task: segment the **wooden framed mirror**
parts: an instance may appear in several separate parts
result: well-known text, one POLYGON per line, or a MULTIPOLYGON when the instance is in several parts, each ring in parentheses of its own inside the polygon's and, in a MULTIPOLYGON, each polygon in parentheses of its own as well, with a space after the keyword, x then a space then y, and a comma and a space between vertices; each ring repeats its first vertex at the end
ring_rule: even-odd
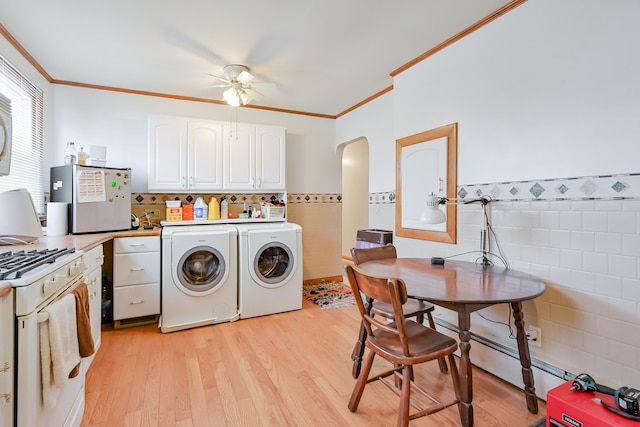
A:
POLYGON ((396 140, 396 217, 395 236, 449 243, 456 243, 457 221, 457 210, 455 204, 447 204, 439 207, 446 213, 446 222, 441 224, 427 224, 420 222, 420 214, 425 209, 427 196, 433 193, 437 196, 455 200, 457 189, 457 123, 453 123, 396 140))

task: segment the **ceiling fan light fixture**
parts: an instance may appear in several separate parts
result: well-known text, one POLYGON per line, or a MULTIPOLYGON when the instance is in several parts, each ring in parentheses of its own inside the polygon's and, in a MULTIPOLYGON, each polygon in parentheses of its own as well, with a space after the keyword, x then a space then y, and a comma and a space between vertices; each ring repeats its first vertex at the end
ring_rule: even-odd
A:
POLYGON ((240 105, 241 101, 241 100, 236 89, 235 88, 231 88, 224 91, 223 96, 224 100, 231 106, 236 107, 240 105))
POLYGON ((240 100, 242 104, 242 105, 246 105, 250 103, 252 99, 252 98, 245 90, 241 90, 239 94, 240 100))

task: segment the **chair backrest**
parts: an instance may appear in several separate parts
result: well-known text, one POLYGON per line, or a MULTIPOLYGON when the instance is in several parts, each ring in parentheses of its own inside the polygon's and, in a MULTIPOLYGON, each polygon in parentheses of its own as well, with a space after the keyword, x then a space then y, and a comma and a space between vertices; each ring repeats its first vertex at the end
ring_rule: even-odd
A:
POLYGON ((397 254, 395 246, 391 244, 388 244, 383 246, 368 248, 352 248, 351 251, 353 262, 357 265, 373 260, 393 258, 397 258, 397 254))
POLYGON ((363 323, 369 336, 376 337, 376 330, 383 330, 398 336, 405 356, 410 356, 408 342, 406 335, 405 320, 402 307, 406 302, 408 298, 405 283, 399 278, 392 278, 371 276, 366 274, 359 270, 357 266, 346 265, 345 270, 359 309, 363 323), (393 323, 389 323, 389 319, 381 316, 374 316, 368 313, 365 307, 363 297, 390 304, 393 308, 393 323))

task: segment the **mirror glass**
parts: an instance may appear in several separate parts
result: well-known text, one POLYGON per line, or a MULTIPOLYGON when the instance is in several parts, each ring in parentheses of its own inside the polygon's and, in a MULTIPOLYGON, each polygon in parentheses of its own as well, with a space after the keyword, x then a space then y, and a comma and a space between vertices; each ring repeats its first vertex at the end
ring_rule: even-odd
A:
POLYGON ((441 224, 428 224, 420 222, 420 215, 426 207, 427 197, 432 194, 450 199, 456 199, 457 183, 457 122, 396 140, 396 227, 395 234, 400 237, 404 237, 450 243, 456 243, 456 208, 455 204, 441 205, 440 209, 446 214, 447 221, 441 224))

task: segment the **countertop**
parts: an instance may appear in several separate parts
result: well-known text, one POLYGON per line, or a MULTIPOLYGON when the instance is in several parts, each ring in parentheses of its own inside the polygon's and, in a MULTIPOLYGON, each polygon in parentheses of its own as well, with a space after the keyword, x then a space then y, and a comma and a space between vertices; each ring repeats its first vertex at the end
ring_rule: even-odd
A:
POLYGON ((111 232, 57 236, 45 236, 30 244, 20 245, 6 245, 0 246, 0 254, 6 252, 11 252, 23 250, 27 251, 31 250, 54 249, 68 248, 73 247, 78 250, 88 250, 98 245, 118 237, 155 236, 160 236, 161 232, 161 227, 154 227, 153 229, 147 230, 140 228, 136 230, 131 230, 111 232))

